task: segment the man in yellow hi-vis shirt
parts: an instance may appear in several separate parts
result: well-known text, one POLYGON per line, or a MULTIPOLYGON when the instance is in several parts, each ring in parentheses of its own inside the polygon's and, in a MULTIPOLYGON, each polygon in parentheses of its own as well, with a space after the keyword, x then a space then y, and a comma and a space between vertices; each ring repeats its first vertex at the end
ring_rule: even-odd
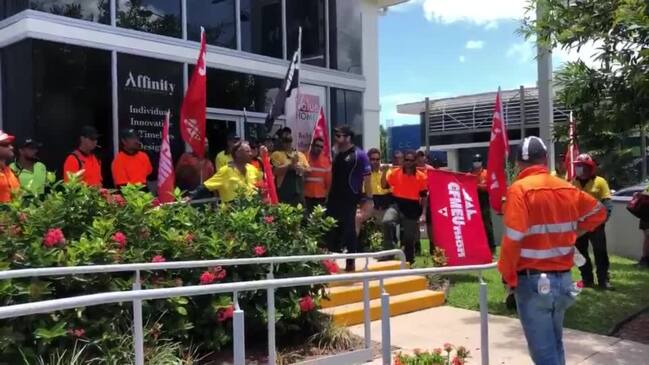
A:
MULTIPOLYGON (((592 243, 599 289, 609 290, 613 289, 609 281, 609 259, 607 251, 607 245, 605 229, 605 222, 592 232, 586 234, 577 239, 576 247, 585 258, 587 262, 580 269, 583 282, 585 287, 594 287, 593 267, 591 261, 588 248, 592 243)), ((612 206, 611 201, 611 193, 607 181, 603 178, 596 175, 596 166, 595 162, 589 154, 580 154, 575 161, 575 176, 574 185, 604 204, 607 208, 609 218, 612 206)))
POLYGON ((204 182, 203 185, 207 190, 218 193, 222 202, 227 203, 237 198, 240 193, 253 194, 257 191, 257 184, 263 179, 260 171, 250 163, 252 156, 251 148, 247 142, 237 142, 232 148, 231 153, 233 157, 232 163, 227 164, 219 169, 216 174, 204 182))

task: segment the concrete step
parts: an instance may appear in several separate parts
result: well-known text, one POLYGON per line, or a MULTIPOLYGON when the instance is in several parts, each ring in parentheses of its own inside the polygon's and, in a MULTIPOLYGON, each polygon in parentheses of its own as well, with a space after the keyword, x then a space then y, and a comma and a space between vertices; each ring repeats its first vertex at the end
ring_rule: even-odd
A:
MULTIPOLYGON (((440 306, 444 303, 444 293, 430 290, 420 290, 420 291, 397 295, 390 297, 390 313, 391 317, 424 309, 440 306)), ((348 326, 363 323, 364 319, 364 310, 362 301, 357 303, 349 304, 322 309, 323 312, 332 316, 334 323, 344 326, 348 326)), ((375 299, 370 302, 370 316, 371 320, 377 320, 381 318, 381 304, 380 299, 375 299)))
MULTIPOLYGON (((322 299, 321 304, 322 308, 329 308, 363 301, 363 284, 360 282, 342 286, 332 287, 327 289, 328 298, 322 299)), ((416 276, 405 276, 394 278, 386 279, 384 283, 385 289, 390 295, 396 295, 419 291, 427 289, 428 283, 426 277, 416 276)), ((380 297, 380 281, 371 281, 369 284, 369 295, 370 299, 375 299, 380 297)))
MULTIPOLYGON (((370 263, 368 266, 368 271, 376 272, 377 271, 382 271, 401 270, 401 261, 395 260, 393 261, 386 261, 370 263)), ((356 273, 364 272, 364 260, 361 264, 361 260, 357 260, 356 265, 356 273)), ((351 282, 335 282, 329 284, 328 287, 346 286, 354 283, 351 282)), ((345 273, 344 269, 345 267, 344 260, 341 262, 337 262, 340 269, 339 273, 345 273)), ((409 269, 409 265, 406 261, 405 269, 409 269)))

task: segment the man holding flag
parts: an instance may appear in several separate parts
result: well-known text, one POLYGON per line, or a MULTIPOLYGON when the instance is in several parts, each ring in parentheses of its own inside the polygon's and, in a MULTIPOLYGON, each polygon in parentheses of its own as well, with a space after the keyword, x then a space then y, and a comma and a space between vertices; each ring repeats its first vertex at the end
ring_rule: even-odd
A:
POLYGON ((500 87, 497 93, 491 132, 491 137, 489 146, 487 166, 487 187, 491 208, 498 213, 502 213, 503 203, 507 189, 507 181, 505 171, 505 162, 507 158, 509 145, 507 131, 502 114, 502 105, 500 91, 500 87))

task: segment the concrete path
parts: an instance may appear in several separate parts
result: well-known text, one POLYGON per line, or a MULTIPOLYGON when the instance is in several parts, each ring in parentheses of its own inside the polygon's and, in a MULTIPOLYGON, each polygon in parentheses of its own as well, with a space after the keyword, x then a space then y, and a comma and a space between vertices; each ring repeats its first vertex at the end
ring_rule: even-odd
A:
MULTIPOLYGON (((441 347, 446 342, 456 345, 464 345, 471 353, 470 364, 481 364, 480 343, 479 312, 444 306, 391 318, 391 343, 407 352, 415 349, 430 350, 441 347)), ((564 333, 564 343, 566 347, 567 365, 634 365, 649 364, 649 346, 616 338, 567 329, 564 333)), ((489 321, 490 365, 533 365, 528 355, 526 344, 519 321, 512 318, 490 315, 489 321)), ((381 342, 381 321, 374 321, 372 325, 372 340, 381 342)), ((360 336, 364 335, 363 324, 349 328, 353 333, 360 336)), ((370 364, 381 364, 381 360, 376 360, 370 364)))

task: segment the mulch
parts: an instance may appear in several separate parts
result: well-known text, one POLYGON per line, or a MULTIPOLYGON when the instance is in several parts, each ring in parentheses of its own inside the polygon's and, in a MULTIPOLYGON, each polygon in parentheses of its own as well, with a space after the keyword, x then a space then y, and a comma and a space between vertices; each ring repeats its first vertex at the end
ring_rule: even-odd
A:
POLYGON ((622 325, 614 334, 614 336, 624 339, 645 344, 649 344, 649 309, 647 309, 641 313, 622 325))

